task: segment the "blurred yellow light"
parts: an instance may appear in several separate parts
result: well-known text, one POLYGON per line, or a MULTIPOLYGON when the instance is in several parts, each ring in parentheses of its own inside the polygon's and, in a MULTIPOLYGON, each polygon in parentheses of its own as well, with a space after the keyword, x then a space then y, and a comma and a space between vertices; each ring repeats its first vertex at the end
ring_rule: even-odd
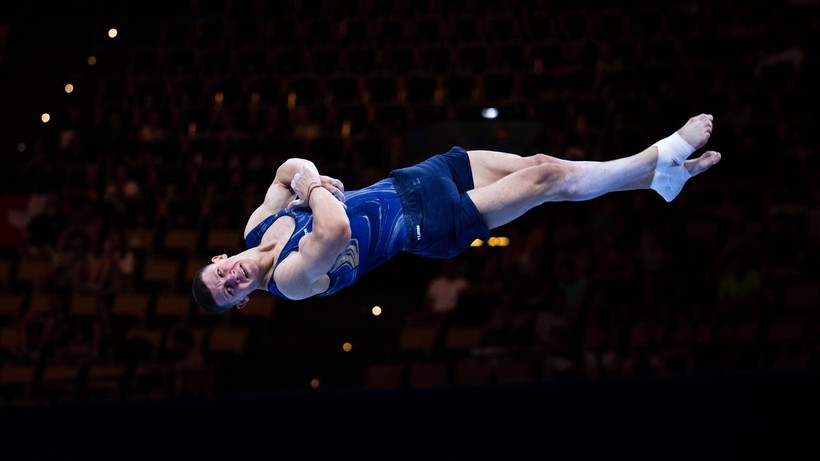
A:
POLYGON ((70 83, 69 83, 65 85, 64 90, 67 93, 72 93, 74 89, 74 86, 70 83))
POLYGON ((48 123, 50 120, 50 114, 46 113, 43 113, 41 116, 41 121, 44 123, 48 123))
POLYGON ((484 241, 480 239, 476 239, 471 243, 471 247, 478 247, 483 246, 484 241))
POLYGON ((22 153, 26 151, 27 147, 25 143, 21 142, 20 141, 17 145, 17 151, 20 153, 22 153))
POLYGON ((87 58, 87 62, 89 66, 93 66, 95 65, 97 61, 96 57, 92 55, 87 58))
POLYGON ((344 342, 342 346, 343 351, 346 352, 350 352, 352 349, 352 344, 349 342, 344 342))
POLYGON ((380 306, 376 305, 371 309, 371 313, 375 316, 377 316, 381 315, 382 312, 382 308, 380 306))
POLYGON ((320 381, 316 378, 314 378, 310 380, 310 387, 313 389, 317 389, 320 385, 320 381))
POLYGON ((117 29, 113 28, 112 28, 108 30, 108 34, 109 38, 115 38, 118 34, 118 33, 117 29))

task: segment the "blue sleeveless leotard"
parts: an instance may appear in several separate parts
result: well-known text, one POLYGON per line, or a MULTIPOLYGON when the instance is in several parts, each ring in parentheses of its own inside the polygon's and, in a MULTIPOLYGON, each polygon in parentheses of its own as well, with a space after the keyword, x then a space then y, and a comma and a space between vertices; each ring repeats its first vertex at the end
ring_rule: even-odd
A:
MULTIPOLYGON (((410 167, 393 170, 387 178, 363 189, 345 192, 347 212, 351 229, 351 240, 346 249, 340 254, 329 272, 330 284, 327 290, 316 296, 328 296, 360 279, 364 275, 402 251, 433 258, 450 258, 464 251, 476 239, 488 239, 489 230, 467 192, 474 187, 468 155, 462 148, 455 146, 447 153, 437 155, 410 167)), ((296 222, 295 229, 279 255, 277 266, 292 252, 298 250, 299 240, 312 230, 313 214, 309 209, 285 209, 265 219, 249 232, 245 240, 246 248, 257 247, 271 223, 286 215, 296 222)), ((277 288, 272 276, 267 287, 271 293, 287 299, 277 288)))
MULTIPOLYGON (((407 235, 401 205, 391 180, 386 179, 363 189, 345 192, 345 201, 351 229, 351 240, 346 249, 341 253, 328 273, 331 281, 327 290, 316 296, 328 296, 353 283, 376 267, 398 254, 406 245, 407 235)), ((313 214, 309 209, 284 209, 264 220, 247 234, 245 239, 246 249, 258 246, 264 233, 272 223, 281 217, 287 216, 294 220, 296 224, 294 231, 282 250, 276 263, 277 267, 291 252, 298 250, 299 240, 312 230, 313 214)), ((267 287, 271 293, 286 298, 277 288, 272 276, 267 287)))

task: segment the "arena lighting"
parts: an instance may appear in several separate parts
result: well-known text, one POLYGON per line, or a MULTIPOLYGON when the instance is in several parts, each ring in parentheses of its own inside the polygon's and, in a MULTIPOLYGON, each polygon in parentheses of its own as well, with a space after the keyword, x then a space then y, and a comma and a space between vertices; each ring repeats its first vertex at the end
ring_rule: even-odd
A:
MULTIPOLYGON (((486 242, 488 246, 495 247, 504 247, 509 246, 510 242, 509 237, 502 236, 500 237, 490 237, 486 242)), ((471 247, 479 247, 483 246, 485 242, 480 239, 476 239, 471 243, 471 247)))
POLYGON ((69 94, 73 92, 74 88, 73 84, 69 83, 65 85, 64 88, 65 93, 69 94))
POLYGON ((494 247, 504 247, 509 245, 509 238, 507 237, 491 237, 487 242, 489 246, 494 247))
POLYGON ((350 352, 352 349, 352 345, 349 341, 345 341, 342 345, 342 350, 345 352, 350 352))
POLYGON ((43 113, 40 117, 40 118, 43 123, 47 123, 50 121, 51 117, 49 113, 43 113))
POLYGON ((377 316, 381 315, 382 311, 382 309, 380 306, 376 305, 377 306, 373 306, 373 307, 371 310, 372 315, 377 316))
POLYGON ((112 28, 108 30, 108 37, 110 38, 114 38, 118 35, 118 31, 116 28, 112 28))
POLYGON ((498 117, 499 113, 497 109, 492 107, 482 108, 481 113, 482 117, 486 119, 494 119, 498 117))
POLYGON ((309 384, 312 389, 316 389, 320 386, 320 382, 318 378, 315 378, 311 379, 309 384))

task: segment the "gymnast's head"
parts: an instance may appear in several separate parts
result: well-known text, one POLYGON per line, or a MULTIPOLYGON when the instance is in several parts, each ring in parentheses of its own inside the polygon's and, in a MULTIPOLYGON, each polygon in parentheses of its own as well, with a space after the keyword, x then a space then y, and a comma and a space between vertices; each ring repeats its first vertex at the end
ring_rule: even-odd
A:
POLYGON ((259 268, 256 262, 240 254, 234 256, 220 255, 212 257, 212 263, 201 268, 195 275, 192 282, 192 293, 197 304, 208 312, 216 314, 223 313, 233 308, 242 309, 248 303, 250 293, 258 288, 258 280, 259 268))

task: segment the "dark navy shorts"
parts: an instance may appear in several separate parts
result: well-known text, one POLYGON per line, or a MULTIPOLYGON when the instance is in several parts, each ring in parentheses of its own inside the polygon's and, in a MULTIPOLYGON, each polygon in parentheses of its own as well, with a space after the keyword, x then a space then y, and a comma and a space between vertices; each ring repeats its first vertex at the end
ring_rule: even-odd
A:
POLYGON ((488 239, 489 230, 476 207, 467 194, 474 186, 469 158, 465 150, 459 147, 453 147, 448 153, 436 155, 416 165, 392 171, 389 176, 392 179, 403 209, 408 233, 408 244, 404 250, 421 256, 435 258, 452 258, 467 249, 475 239, 488 239))

